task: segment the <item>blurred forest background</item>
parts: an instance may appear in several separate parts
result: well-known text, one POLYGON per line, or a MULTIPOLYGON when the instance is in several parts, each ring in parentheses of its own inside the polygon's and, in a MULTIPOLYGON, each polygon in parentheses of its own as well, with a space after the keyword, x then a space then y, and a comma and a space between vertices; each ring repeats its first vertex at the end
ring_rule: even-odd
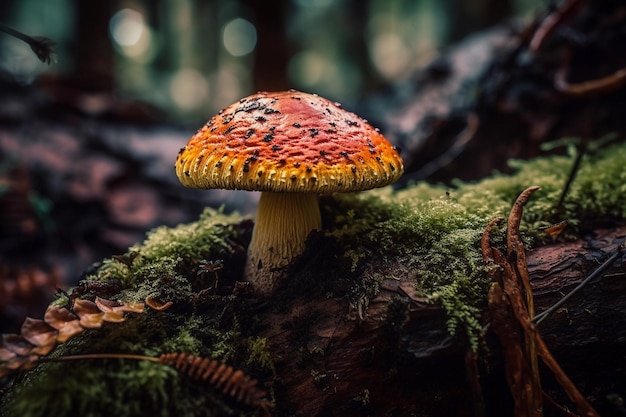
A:
POLYGON ((558 122, 536 103, 556 103, 553 89, 537 73, 536 66, 552 61, 535 59, 514 74, 505 64, 499 75, 487 72, 492 57, 502 55, 493 46, 496 38, 506 41, 518 30, 511 27, 482 36, 475 49, 463 43, 459 54, 444 62, 436 58, 474 33, 512 19, 531 22, 554 5, 535 0, 297 0, 247 1, 225 0, 140 0, 106 1, 82 0, 5 0, 0 3, 0 25, 34 37, 41 36, 53 40, 55 56, 50 64, 41 61, 25 41, 0 32, 0 310, 1 332, 15 331, 26 316, 38 317, 57 289, 75 285, 105 258, 125 252, 152 228, 194 221, 206 205, 253 214, 257 197, 253 192, 188 190, 180 185, 172 168, 176 154, 192 134, 220 109, 253 92, 294 88, 324 96, 373 121, 402 149, 407 167, 414 171, 457 143, 466 143, 462 130, 472 131, 475 109, 459 113, 455 97, 476 97, 472 86, 483 76, 501 86, 522 86, 505 96, 504 112, 521 109, 537 110, 511 129, 512 118, 485 112, 485 120, 502 120, 514 135, 501 142, 501 132, 486 123, 486 142, 466 159, 465 169, 446 172, 447 179, 466 174, 465 179, 481 177, 512 156, 532 157, 527 144, 534 131, 542 135, 558 122), (399 96, 410 104, 399 116, 386 117, 401 106, 399 96), (493 158, 477 163, 475 155, 493 158), (410 102, 427 104, 415 110, 410 102))
POLYGON ((429 63, 439 51, 469 34, 496 24, 509 17, 529 15, 543 4, 540 0, 285 0, 259 1, 217 0, 135 0, 113 1, 69 0, 6 0, 0 3, 0 22, 26 34, 48 37, 56 43, 57 64, 49 66, 40 62, 23 42, 4 34, 0 35, 0 66, 4 75, 21 83, 31 83, 38 78, 71 80, 73 86, 86 91, 109 92, 143 101, 164 111, 168 121, 197 127, 219 109, 254 91, 294 88, 316 93, 341 102, 348 107, 365 95, 387 84, 406 79, 417 69, 429 63))
MULTIPOLYGON (((528 159, 547 154, 570 155, 573 168, 586 163, 582 156, 626 137, 626 2, 620 0, 17 0, 0 0, 0 333, 18 332, 25 317, 40 318, 49 302, 62 291, 74 287, 76 293, 118 294, 122 284, 115 277, 101 283, 84 280, 101 266, 103 258, 131 264, 134 255, 127 252, 153 228, 196 221, 207 206, 252 216, 259 193, 224 190, 191 190, 180 185, 174 170, 175 157, 191 135, 218 111, 252 92, 295 89, 321 95, 370 120, 402 151, 406 174, 393 186, 400 188, 415 180, 446 185, 440 191, 454 197, 454 181, 476 181, 494 172, 511 172, 511 159, 528 159), (54 41, 54 56, 32 45, 46 46, 38 36, 54 41)), ((614 385, 602 392, 623 393, 623 339, 609 356, 599 348, 605 338, 583 342, 569 324, 563 328, 576 340, 569 345, 560 337, 547 338, 565 350, 584 354, 573 361, 582 371, 591 369, 598 386, 614 385)), ((611 335, 623 316, 614 315, 612 305, 605 305, 606 316, 585 313, 585 323, 599 323, 607 316, 607 334, 611 335)), ((598 254, 584 256, 589 265, 601 257, 600 243, 589 246, 598 254)), ((622 394, 615 396, 616 415, 626 415, 622 394)), ((241 222, 241 236, 249 236, 250 221, 241 222)), ((611 282, 597 291, 615 295, 611 282)), ((567 181, 557 206, 567 202, 567 181)), ((546 274, 555 283, 558 275, 546 274)))

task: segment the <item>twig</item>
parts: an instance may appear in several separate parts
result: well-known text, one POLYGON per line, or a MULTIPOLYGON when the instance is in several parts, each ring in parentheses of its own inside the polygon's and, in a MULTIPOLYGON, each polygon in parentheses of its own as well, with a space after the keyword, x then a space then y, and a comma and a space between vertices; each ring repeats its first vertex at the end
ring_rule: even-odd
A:
POLYGON ((510 213, 507 224, 507 254, 510 260, 517 268, 517 275, 520 279, 526 295, 526 305, 530 316, 534 316, 534 306, 532 298, 532 292, 529 281, 526 264, 525 253, 519 232, 524 206, 532 194, 541 188, 537 186, 531 186, 522 192, 515 201, 510 213))
POLYGON ((589 97, 607 93, 618 89, 626 85, 626 68, 622 68, 607 76, 592 80, 571 84, 567 81, 566 76, 567 71, 563 68, 556 73, 554 85, 557 90, 565 94, 580 97, 589 97))
POLYGON ((551 400, 542 389, 538 366, 539 356, 553 374, 571 401, 575 403, 579 414, 586 417, 600 417, 560 367, 546 346, 533 321, 533 299, 531 291, 524 247, 519 235, 519 228, 524 205, 530 196, 539 187, 529 187, 519 195, 509 215, 507 234, 507 257, 497 248, 491 247, 489 235, 493 226, 502 220, 496 218, 488 224, 481 240, 481 247, 484 260, 488 266, 499 265, 500 269, 490 269, 489 273, 494 281, 488 293, 488 300, 492 329, 498 336, 502 345, 506 366, 506 373, 514 404, 515 415, 522 417, 543 417, 543 406, 546 397, 550 404, 558 408, 566 415, 572 414, 551 400), (526 293, 525 300, 522 292, 526 293))
MULTIPOLYGON (((492 229, 503 221, 504 217, 499 216, 491 220, 485 228, 481 241, 481 248, 484 262, 489 266, 494 265, 493 250, 491 246, 491 235, 492 229)), ((493 271, 490 271, 492 278, 495 282, 493 271)))
POLYGON ((619 256, 624 247, 623 243, 618 246, 617 252, 609 258, 592 273, 580 283, 570 292, 560 300, 549 308, 533 318, 533 323, 538 324, 561 307, 564 304, 580 290, 589 283, 601 275, 619 256))
POLYGON ((37 37, 32 37, 0 23, 0 31, 4 32, 28 44, 33 52, 35 53, 39 60, 49 65, 51 63, 56 63, 56 55, 54 48, 55 43, 50 38, 35 36, 37 37))
POLYGON ((586 152, 587 144, 587 140, 581 140, 578 145, 576 151, 576 156, 573 164, 570 170, 567 180, 559 198, 557 206, 560 210, 562 208, 566 197, 577 173, 583 158, 586 152))
POLYGON ((519 230, 523 212, 523 208, 531 195, 541 187, 536 186, 531 186, 524 190, 517 198, 511 210, 507 223, 507 254, 509 258, 513 257, 518 248, 518 245, 520 241, 519 234, 519 230))
POLYGON ((570 0, 565 2, 562 6, 547 16, 541 23, 533 35, 529 44, 529 49, 534 53, 538 52, 548 37, 564 22, 572 17, 587 0, 570 0))
POLYGON ((120 359, 141 360, 152 361, 150 362, 160 363, 161 361, 159 357, 155 357, 143 355, 135 354, 113 353, 97 353, 93 354, 88 354, 70 355, 55 357, 42 357, 37 360, 41 363, 46 362, 61 362, 78 360, 87 359, 120 359))

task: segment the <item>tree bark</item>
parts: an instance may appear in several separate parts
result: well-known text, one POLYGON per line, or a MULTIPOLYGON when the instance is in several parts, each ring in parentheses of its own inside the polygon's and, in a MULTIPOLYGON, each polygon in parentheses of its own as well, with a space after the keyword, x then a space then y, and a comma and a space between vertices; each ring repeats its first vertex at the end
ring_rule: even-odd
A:
MULTIPOLYGON (((363 320, 351 312, 345 300, 328 299, 313 303, 294 300, 285 312, 269 314, 265 319, 270 325, 262 336, 267 337, 276 358, 282 398, 289 398, 298 415, 317 416, 333 415, 456 416, 473 415, 486 404, 485 416, 512 415, 512 405, 505 381, 500 347, 489 330, 489 316, 485 314, 486 343, 479 349, 476 363, 461 336, 452 336, 447 332, 445 311, 439 306, 427 303, 414 295, 413 286, 406 277, 398 280, 389 278, 384 281, 379 295, 371 301, 363 320), (481 369, 478 376, 473 369, 481 369)), ((554 356, 579 389, 602 415, 619 415, 625 410, 619 403, 619 390, 626 372, 626 360, 623 353, 626 342, 626 284, 624 268, 625 256, 620 255, 606 272, 538 326, 539 331, 554 356)), ((537 312, 543 311, 556 302, 617 251, 626 234, 626 225, 593 231, 580 240, 540 247, 528 253, 528 265, 537 312)), ((544 390, 559 403, 569 405, 563 393, 547 372, 542 372, 544 390)))

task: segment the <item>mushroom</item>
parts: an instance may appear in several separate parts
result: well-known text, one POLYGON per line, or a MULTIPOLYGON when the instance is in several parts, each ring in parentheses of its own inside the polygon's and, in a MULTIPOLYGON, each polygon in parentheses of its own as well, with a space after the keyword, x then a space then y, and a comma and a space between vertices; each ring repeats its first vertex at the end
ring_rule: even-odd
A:
POLYGON ((293 90, 281 92, 260 92, 242 99, 221 111, 199 130, 179 152, 175 166, 178 178, 185 187, 210 189, 215 188, 261 191, 252 238, 248 251, 245 276, 258 295, 270 295, 285 275, 285 266, 304 251, 306 238, 311 231, 321 229, 321 219, 317 195, 365 190, 387 185, 397 180, 403 172, 403 164, 396 148, 389 143, 382 134, 365 120, 322 97, 293 90))

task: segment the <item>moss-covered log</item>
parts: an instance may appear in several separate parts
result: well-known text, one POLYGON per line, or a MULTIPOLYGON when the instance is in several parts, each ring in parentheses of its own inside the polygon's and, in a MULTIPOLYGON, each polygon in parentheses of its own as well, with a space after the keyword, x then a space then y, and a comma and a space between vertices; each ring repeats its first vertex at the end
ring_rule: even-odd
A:
MULTIPOLYGON (((182 352, 216 359, 259 380, 258 387, 267 392, 275 416, 422 415, 435 416, 472 415, 479 393, 468 369, 478 369, 487 415, 508 415, 510 408, 499 347, 490 333, 485 297, 491 281, 480 251, 480 240, 487 223, 494 217, 507 215, 517 195, 531 184, 541 186, 526 205, 521 228, 539 312, 548 307, 614 252, 624 239, 626 218, 625 174, 626 146, 616 145, 586 157, 562 208, 556 205, 573 159, 559 156, 512 164, 518 172, 512 176, 497 175, 475 184, 458 183, 453 189, 416 184, 398 192, 389 188, 363 194, 327 196, 320 201, 324 230, 309 237, 305 253, 289 267, 290 280, 269 299, 253 298, 240 281, 252 222, 210 209, 195 223, 153 230, 144 242, 131 247, 125 255, 109 259, 75 289, 55 303, 70 307, 73 299, 101 297, 126 302, 150 301, 144 313, 127 317, 123 323, 105 323, 101 328, 86 330, 56 348, 47 358, 88 353, 128 353, 157 356, 165 352, 182 352), (541 228, 567 219, 569 224, 562 234, 552 238, 541 228), (159 307, 171 300, 172 306, 162 311, 159 307), (466 360, 476 354, 479 361, 466 360)), ((194 382, 187 374, 154 362, 117 359, 86 359, 72 362, 46 362, 18 375, 2 395, 2 416, 146 415, 183 416, 262 415, 263 411, 224 393, 213 384, 194 382)), ((619 397, 624 395, 626 316, 622 259, 568 304, 540 324, 539 329, 561 365, 597 409, 619 415, 619 397)), ((559 402, 566 403, 547 372, 544 387, 559 402)), ((497 248, 505 245, 504 229, 495 229, 491 241, 497 248)))

